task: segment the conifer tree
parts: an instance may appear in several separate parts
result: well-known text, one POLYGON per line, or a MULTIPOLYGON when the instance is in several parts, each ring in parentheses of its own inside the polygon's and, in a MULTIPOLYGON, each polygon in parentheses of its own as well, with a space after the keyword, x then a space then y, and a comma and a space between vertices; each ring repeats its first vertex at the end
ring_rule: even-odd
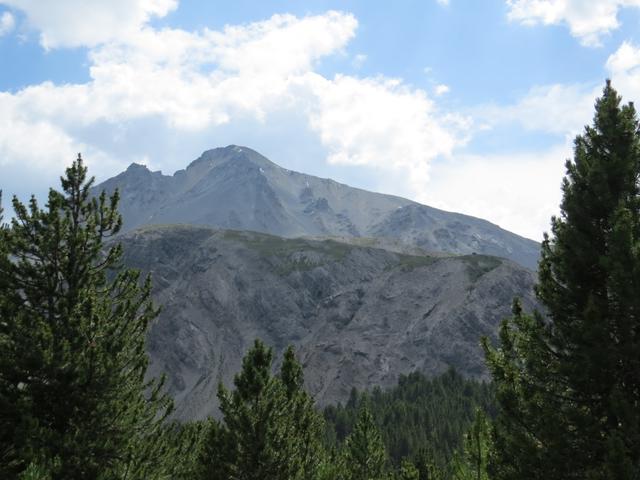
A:
POLYGON ((401 464, 397 474, 395 478, 398 480, 420 480, 420 475, 419 471, 413 463, 406 459, 404 459, 401 464))
POLYGON ((0 442, 4 478, 14 478, 22 471, 30 475, 37 471, 44 471, 54 480, 137 478, 158 478, 162 421, 170 411, 170 400, 161 393, 161 382, 144 380, 147 364, 145 337, 149 322, 158 314, 150 299, 151 285, 148 278, 141 286, 139 272, 122 268, 120 261, 122 250, 118 244, 105 245, 104 240, 120 231, 121 218, 117 211, 118 195, 91 197, 92 179, 87 179, 87 169, 79 156, 61 179, 62 191, 50 190, 46 207, 42 210, 33 196, 27 207, 13 197, 15 217, 0 236, 0 277, 2 284, 0 296, 0 405, 2 409, 0 442))
POLYGON ((321 415, 315 410, 313 399, 303 388, 304 382, 303 369, 295 357, 294 347, 289 346, 285 351, 280 369, 280 378, 285 389, 287 401, 287 410, 291 414, 293 429, 290 434, 295 439, 293 445, 294 457, 298 458, 302 478, 311 479, 315 477, 324 454, 321 442, 323 423, 321 415))
POLYGON ((487 417, 479 408, 476 413, 476 418, 469 431, 465 434, 464 439, 462 452, 457 452, 452 461, 452 472, 454 480, 488 480, 487 468, 487 464, 489 453, 489 423, 487 417))
MULTIPOLYGON (((0 374, 0 478, 6 478, 15 473, 18 461, 13 440, 15 432, 17 413, 17 389, 9 388, 8 378, 0 374)), ((8 324, 6 320, 10 315, 5 298, 8 288, 7 277, 0 275, 0 371, 6 370, 9 365, 9 359, 1 354, 7 350, 9 340, 5 334, 8 324)), ((6 227, 3 221, 2 193, 0 189, 0 258, 4 259, 8 257, 6 234, 6 227)))
POLYGON ((415 460, 415 465, 419 475, 419 480, 443 480, 445 476, 442 471, 442 469, 437 466, 433 460, 433 453, 430 448, 423 447, 418 453, 415 460))
POLYGON ((316 478, 322 456, 320 440, 322 427, 320 416, 313 408, 313 402, 302 388, 303 381, 302 368, 296 360, 292 348, 286 349, 279 377, 271 375, 273 356, 272 350, 257 339, 244 358, 241 371, 234 379, 235 389, 230 393, 221 383, 218 395, 223 419, 221 423, 210 419, 200 457, 200 479, 283 480, 303 480, 316 478))
POLYGON ((551 236, 544 236, 537 294, 546 309, 544 313, 525 314, 516 302, 513 317, 501 328, 499 349, 490 348, 485 340, 488 364, 496 381, 501 412, 494 427, 490 473, 497 479, 631 479, 640 477, 640 293, 640 136, 634 104, 621 105, 620 98, 608 80, 602 96, 596 101, 594 121, 575 140, 573 161, 567 160, 560 217, 552 219, 551 236))
POLYGON ((321 450, 317 453, 320 458, 320 462, 315 476, 310 478, 317 480, 348 480, 349 474, 345 461, 345 457, 342 451, 336 448, 334 448, 327 452, 321 450))
POLYGON ((378 428, 371 413, 366 405, 362 405, 357 421, 352 432, 347 439, 345 447, 346 451, 346 463, 349 473, 349 480, 381 480, 385 478, 385 473, 387 457, 385 448, 378 428))

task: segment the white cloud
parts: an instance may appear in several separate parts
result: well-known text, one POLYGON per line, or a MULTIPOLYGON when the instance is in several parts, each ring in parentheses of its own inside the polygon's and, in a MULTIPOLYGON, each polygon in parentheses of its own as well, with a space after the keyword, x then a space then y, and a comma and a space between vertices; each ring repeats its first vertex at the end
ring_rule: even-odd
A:
POLYGON ((46 120, 38 121, 33 118, 26 118, 17 111, 19 103, 15 97, 6 93, 0 93, 0 124, 4 126, 0 130, 0 165, 5 165, 9 163, 28 163, 39 169, 48 169, 57 163, 59 157, 68 158, 75 153, 80 145, 76 143, 62 130, 46 120))
POLYGON ((10 12, 4 11, 0 17, 0 37, 5 35, 9 33, 14 29, 15 25, 15 18, 10 12))
POLYGON ((227 122, 233 115, 246 114, 259 117, 275 105, 290 100, 289 86, 293 78, 310 70, 316 60, 340 49, 353 35, 357 23, 351 15, 330 12, 326 15, 300 19, 290 16, 274 16, 269 20, 241 27, 227 27, 223 32, 205 31, 196 33, 167 29, 158 31, 146 28, 130 36, 127 43, 110 43, 90 50, 90 82, 82 84, 57 85, 47 82, 25 88, 12 96, 20 107, 14 110, 21 115, 53 120, 65 126, 87 125, 100 121, 115 123, 143 117, 159 116, 177 129, 201 129, 227 122))
MULTIPOLYGON (((485 105, 474 109, 473 116, 477 122, 508 135, 515 124, 527 131, 548 133, 562 137, 563 143, 546 151, 522 151, 511 154, 489 155, 466 155, 445 163, 439 162, 433 166, 430 187, 420 199, 425 202, 448 210, 460 211, 488 219, 507 229, 528 237, 540 240, 542 232, 548 230, 550 215, 557 214, 561 192, 559 187, 565 158, 572 158, 571 142, 576 135, 582 133, 584 126, 592 123, 594 100, 602 95, 603 81, 596 84, 559 84, 534 87, 515 103, 510 105, 485 105)), ((624 102, 640 100, 640 48, 625 41, 607 60, 606 65, 614 87, 623 97, 624 102)))
POLYGON ((450 87, 448 85, 444 84, 439 84, 437 85, 436 85, 434 90, 436 95, 440 96, 441 95, 448 93, 450 91, 450 87))
POLYGON ((368 58, 366 54, 361 54, 361 53, 355 55, 352 61, 352 66, 357 69, 361 68, 364 64, 368 58))
POLYGON ((569 143, 558 145, 545 151, 481 156, 477 155, 460 156, 448 162, 439 162, 432 167, 432 180, 419 199, 429 205, 451 211, 462 212, 489 220, 508 230, 532 239, 541 241, 543 231, 549 231, 550 217, 558 214, 561 195, 560 187, 566 158, 571 157, 571 147, 569 143))
MULTIPOLYGON (((531 132, 542 132, 571 138, 580 133, 585 125, 590 124, 593 116, 593 107, 595 99, 601 96, 604 81, 593 84, 557 84, 533 87, 513 105, 485 105, 474 109, 474 117, 492 128, 516 124, 531 132)), ((623 101, 640 101, 640 48, 629 42, 623 42, 617 50, 608 57, 605 65, 614 87, 623 97, 623 101)))
POLYGON ((21 110, 22 104, 19 99, 7 93, 0 92, 0 166, 4 183, 13 179, 14 184, 0 184, 0 189, 4 189, 6 194, 19 194, 23 198, 32 193, 45 194, 46 186, 55 184, 64 166, 76 158, 78 152, 82 152, 93 175, 103 176, 112 174, 127 165, 114 159, 99 148, 76 138, 54 122, 46 118, 39 118, 21 110), (40 186, 37 182, 44 182, 40 186))
POLYGON ((610 74, 614 88, 623 96, 623 100, 628 101, 635 101, 637 105, 640 101, 640 46, 636 46, 629 42, 623 42, 616 52, 609 57, 606 63, 606 67, 610 74))
POLYGON ((215 135, 223 126, 248 124, 257 120, 267 127, 269 120, 290 112, 303 112, 303 124, 297 127, 312 132, 327 152, 327 160, 333 164, 366 166, 384 178, 389 172, 402 181, 401 194, 412 196, 423 190, 428 180, 429 163, 436 157, 450 155, 457 146, 464 144, 470 125, 468 118, 441 112, 425 91, 406 86, 400 80, 383 77, 364 78, 342 75, 327 79, 314 71, 318 61, 328 55, 341 54, 355 34, 358 22, 353 15, 332 11, 324 14, 300 18, 289 15, 276 15, 264 21, 237 26, 228 26, 220 31, 204 30, 193 32, 176 29, 154 29, 145 24, 127 27, 127 34, 112 40, 113 32, 101 34, 98 40, 87 37, 64 38, 49 24, 42 37, 46 46, 101 42, 89 50, 90 79, 87 83, 58 85, 48 82, 28 87, 13 94, 4 92, 0 106, 4 120, 12 129, 0 134, 0 147, 6 162, 42 163, 68 160, 74 151, 93 151, 103 165, 119 166, 138 157, 148 157, 154 165, 166 170, 183 167, 188 157, 173 158, 167 163, 165 150, 170 151, 196 135, 209 136, 208 147, 228 143, 226 138, 216 140, 215 135), (25 137, 31 128, 39 140, 37 151, 24 147, 25 137), (127 131, 139 131, 146 133, 134 137, 127 131))
POLYGON ((322 143, 329 148, 329 162, 334 164, 370 166, 379 169, 401 172, 405 175, 412 195, 422 190, 428 180, 429 164, 436 156, 450 156, 455 147, 464 143, 464 135, 469 126, 469 120, 461 117, 448 117, 439 113, 424 91, 410 89, 397 80, 384 78, 362 79, 346 76, 338 76, 331 81, 315 75, 311 79, 312 89, 319 102, 313 107, 311 116, 312 128, 319 133, 322 143))
POLYGON ((177 7, 177 0, 109 0, 108 2, 99 0, 59 0, 51 1, 31 0, 0 0, 0 3, 20 10, 25 13, 29 25, 40 32, 40 40, 43 47, 47 49, 61 47, 94 46, 105 42, 125 39, 136 32, 153 17, 163 17, 177 7))
POLYGON ((449 4, 449 0, 437 0, 437 3, 443 6, 448 6, 449 4))
POLYGON ((636 47, 632 44, 628 42, 623 42, 623 44, 619 47, 617 51, 608 58, 606 64, 607 69, 614 74, 625 73, 635 70, 640 66, 640 48, 636 47))
POLYGON ((506 0, 509 9, 508 18, 513 21, 518 21, 528 25, 534 25, 540 23, 546 25, 555 25, 566 24, 574 37, 578 38, 583 45, 590 46, 599 46, 601 42, 601 37, 618 28, 619 24, 617 16, 619 9, 626 7, 640 7, 640 0, 506 0))
POLYGON ((555 84, 551 85, 533 87, 520 99, 514 104, 506 106, 487 105, 479 107, 474 111, 477 117, 493 127, 501 125, 519 125, 526 130, 534 132, 541 132, 572 137, 581 131, 583 126, 591 121, 594 101, 601 91, 601 85, 596 86, 576 84, 555 84))

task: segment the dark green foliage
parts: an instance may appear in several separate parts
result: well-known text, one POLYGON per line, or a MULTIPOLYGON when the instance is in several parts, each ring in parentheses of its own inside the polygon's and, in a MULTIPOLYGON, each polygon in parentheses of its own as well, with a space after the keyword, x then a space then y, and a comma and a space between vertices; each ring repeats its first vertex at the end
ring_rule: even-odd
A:
POLYGON ((160 478, 165 478, 173 480, 193 480, 198 475, 198 456, 206 428, 206 422, 200 421, 195 421, 182 424, 175 422, 165 424, 162 429, 161 439, 158 443, 162 445, 162 450, 158 452, 158 461, 162 464, 166 465, 162 467, 166 475, 160 478))
POLYGON ((218 396, 223 417, 222 423, 211 419, 206 428, 205 438, 199 458, 199 478, 206 479, 280 480, 311 479, 316 478, 322 459, 322 450, 320 440, 322 428, 321 417, 315 412, 311 398, 302 389, 302 370, 290 348, 286 351, 279 378, 271 375, 272 351, 257 339, 253 347, 244 358, 242 370, 234 379, 235 388, 231 393, 220 384, 218 396))
POLYGON ((597 100, 593 126, 586 127, 584 133, 576 138, 573 161, 567 161, 560 218, 552 218, 552 235, 543 241, 537 294, 546 308, 546 314, 525 315, 517 303, 514 307, 514 316, 501 328, 499 349, 490 348, 485 342, 488 363, 497 385, 497 394, 502 413, 495 424, 490 470, 495 479, 588 479, 603 478, 628 479, 640 477, 640 297, 640 203, 638 184, 640 173, 640 137, 636 113, 632 104, 621 106, 621 100, 608 81, 602 97, 597 100))
POLYGON ((280 378, 286 390, 288 399, 294 397, 297 393, 302 391, 303 387, 303 372, 302 367, 295 358, 293 347, 289 346, 284 354, 283 361, 280 372, 280 378))
POLYGON ((420 480, 420 472, 413 463, 405 459, 401 464, 397 474, 396 473, 395 479, 400 480, 420 480))
POLYGON ((433 460, 433 453, 427 448, 423 448, 419 452, 415 459, 415 465, 418 472, 418 476, 419 480, 442 480, 450 478, 447 474, 448 472, 448 468, 442 467, 438 467, 433 460))
POLYGON ((453 480, 488 480, 487 467, 489 454, 490 442, 489 434, 490 428, 488 420, 485 414, 479 409, 476 414, 476 419, 464 437, 463 447, 453 458, 450 469, 453 480))
POLYGON ((346 464, 345 457, 341 451, 334 450, 328 454, 323 452, 320 452, 322 459, 319 463, 315 479, 313 480, 348 480, 348 470, 346 464))
POLYGON ((347 438, 345 444, 345 458, 349 480, 381 480, 385 477, 387 456, 383 442, 378 428, 368 408, 365 403, 360 409, 357 420, 351 433, 347 438))
POLYGON ((120 230, 121 219, 117 211, 118 196, 92 198, 84 164, 79 156, 62 179, 62 192, 50 190, 46 207, 42 210, 33 197, 27 207, 14 198, 15 219, 0 234, 0 478, 15 478, 22 472, 23 478, 77 479, 156 478, 162 473, 163 433, 162 422, 170 410, 170 401, 160 393, 161 383, 144 380, 147 364, 145 337, 147 327, 158 312, 150 300, 151 286, 148 278, 141 286, 138 272, 120 267, 121 248, 116 245, 106 248, 102 241, 120 230))
POLYGON ((359 393, 354 389, 346 405, 330 406, 323 411, 327 426, 328 444, 341 444, 352 429, 362 404, 367 403, 378 425, 393 464, 400 465, 402 458, 409 457, 426 476, 428 469, 434 470, 436 463, 441 469, 447 465, 455 450, 460 448, 463 435, 472 424, 478 407, 493 414, 493 392, 490 385, 465 379, 452 370, 442 375, 429 380, 419 372, 400 377, 398 385, 392 389, 384 391, 377 388, 369 393, 359 393))

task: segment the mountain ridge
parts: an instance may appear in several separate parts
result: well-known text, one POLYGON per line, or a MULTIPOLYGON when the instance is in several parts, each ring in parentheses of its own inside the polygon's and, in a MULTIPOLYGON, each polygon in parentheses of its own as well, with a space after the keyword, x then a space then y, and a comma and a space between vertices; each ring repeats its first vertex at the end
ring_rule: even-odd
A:
POLYGON ((368 191, 343 184, 331 179, 316 177, 281 167, 252 149, 235 144, 206 151, 186 167, 169 176, 133 163, 124 172, 96 186, 96 190, 120 190, 125 232, 143 225, 181 223, 262 232, 290 238, 306 236, 349 237, 371 237, 386 238, 430 251, 439 251, 460 254, 481 253, 509 258, 532 270, 537 267, 539 244, 505 230, 487 221, 459 213, 447 212, 396 196, 368 191))
POLYGON ((479 339, 482 334, 495 339, 499 321, 508 316, 513 297, 520 297, 525 309, 535 309, 534 273, 509 260, 482 255, 440 256, 403 254, 375 247, 342 243, 334 240, 288 239, 261 233, 187 225, 145 226, 121 236, 127 266, 152 274, 154 300, 164 308, 149 330, 147 346, 150 357, 149 375, 167 374, 167 386, 176 403, 176 417, 182 419, 203 418, 218 411, 215 395, 219 381, 229 385, 240 367, 243 354, 258 337, 274 348, 278 359, 288 344, 293 344, 305 370, 305 385, 320 406, 346 400, 351 388, 389 387, 395 384, 399 375, 419 370, 430 377, 454 366, 462 375, 483 378, 487 375, 479 339))

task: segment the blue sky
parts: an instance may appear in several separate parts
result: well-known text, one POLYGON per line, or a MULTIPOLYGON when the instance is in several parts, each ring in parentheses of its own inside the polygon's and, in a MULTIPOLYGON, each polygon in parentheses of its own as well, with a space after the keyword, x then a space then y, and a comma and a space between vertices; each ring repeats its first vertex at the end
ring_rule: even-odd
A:
POLYGON ((78 151, 82 151, 98 181, 118 173, 134 160, 171 175, 206 149, 235 143, 252 147, 284 167, 332 178, 358 187, 405 196, 430 205, 482 217, 525 236, 538 240, 557 210, 564 159, 571 155, 571 140, 591 118, 593 102, 609 76, 625 99, 640 101, 640 0, 513 0, 295 1, 59 0, 53 3, 30 0, 0 0, 0 189, 23 198, 32 192, 42 196, 78 151))

